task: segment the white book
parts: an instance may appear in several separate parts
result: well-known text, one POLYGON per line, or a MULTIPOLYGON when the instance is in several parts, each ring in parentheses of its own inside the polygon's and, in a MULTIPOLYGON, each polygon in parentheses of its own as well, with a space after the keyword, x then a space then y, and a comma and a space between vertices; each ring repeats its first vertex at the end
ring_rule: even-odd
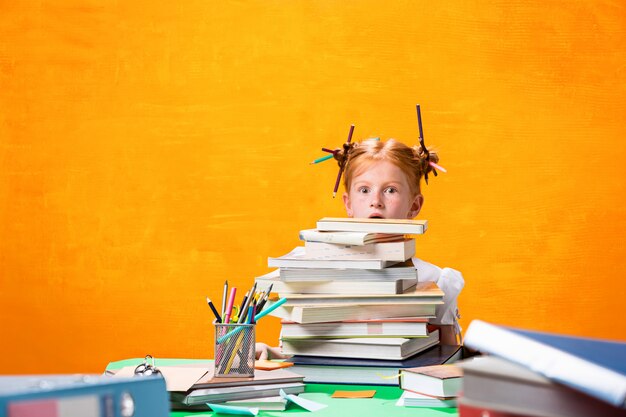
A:
POLYGON ((437 330, 424 337, 410 338, 359 338, 337 339, 282 339, 282 353, 290 355, 333 357, 354 358, 373 358, 389 360, 402 360, 439 343, 439 332, 437 330))
POLYGON ((209 402, 216 402, 216 403, 228 401, 267 397, 280 395, 280 390, 284 390, 288 394, 298 394, 304 392, 305 385, 302 383, 285 383, 281 384, 273 384, 253 385, 230 387, 201 389, 193 390, 181 400, 184 405, 194 405, 203 404, 209 402))
POLYGON ((401 294, 416 286, 418 278, 378 281, 331 280, 315 281, 292 281, 288 282, 280 279, 280 270, 274 270, 269 273, 255 279, 258 290, 262 291, 268 289, 271 284, 273 292, 277 292, 281 297, 291 294, 401 294))
POLYGON ((455 398, 449 399, 444 399, 430 396, 409 391, 404 391, 400 398, 396 403, 397 406, 412 407, 442 408, 456 407, 457 402, 455 398))
POLYGON ((400 379, 399 384, 401 389, 437 397, 446 398, 458 396, 462 388, 463 372, 461 368, 455 365, 447 364, 449 365, 439 365, 414 367, 403 369, 400 373, 400 379))
POLYGON ((286 409, 287 401, 286 399, 280 396, 274 396, 272 397, 266 397, 250 399, 240 400, 227 401, 222 404, 229 406, 234 406, 251 408, 252 407, 257 408, 261 410, 284 411, 286 409))
POLYGON ((401 294, 358 294, 354 293, 348 294, 290 294, 285 302, 284 306, 309 305, 358 305, 381 304, 387 303, 391 306, 409 303, 416 303, 435 304, 443 302, 444 292, 433 282, 427 281, 425 282, 419 282, 410 290, 401 294))
POLYGON ((393 280, 402 279, 412 279, 418 277, 416 269, 411 258, 407 261, 393 265, 383 269, 357 269, 335 268, 280 268, 280 279, 284 281, 313 281, 336 280, 373 281, 393 280))
POLYGON ((306 268, 337 268, 360 269, 374 269, 378 270, 394 264, 394 261, 386 261, 379 259, 310 259, 306 257, 304 247, 297 247, 287 254, 276 258, 272 257, 268 258, 268 266, 281 268, 285 267, 306 268))
POLYGON ((320 231, 316 229, 306 229, 300 231, 299 236, 301 240, 308 242, 321 242, 337 244, 354 245, 365 245, 378 242, 396 241, 404 239, 404 234, 386 234, 363 232, 336 232, 320 231))
POLYGON ((384 261, 392 261, 403 262, 411 258, 415 255, 415 239, 404 239, 400 241, 374 243, 360 246, 358 245, 344 245, 329 243, 305 241, 305 257, 315 259, 331 259, 335 260, 346 259, 380 259, 384 261))
POLYGON ((317 223, 317 229, 320 231, 341 231, 360 232, 381 233, 404 234, 422 234, 426 232, 427 228, 427 220, 395 219, 359 218, 334 218, 326 217, 321 219, 317 223))
POLYGON ((428 319, 424 318, 408 317, 406 318, 372 319, 368 320, 351 320, 339 322, 303 324, 283 321, 281 328, 281 337, 285 339, 306 338, 333 338, 366 337, 413 337, 426 336, 428 333, 427 327, 428 319))
MULTIPOLYGON (((289 321, 300 323, 314 323, 333 322, 345 320, 355 320, 385 318, 406 317, 435 317, 436 304, 411 303, 394 305, 395 304, 384 304, 358 305, 347 304, 345 305, 314 305, 290 306, 282 305, 270 313, 270 315, 289 321)), ((443 304, 442 301, 437 304, 443 304)))

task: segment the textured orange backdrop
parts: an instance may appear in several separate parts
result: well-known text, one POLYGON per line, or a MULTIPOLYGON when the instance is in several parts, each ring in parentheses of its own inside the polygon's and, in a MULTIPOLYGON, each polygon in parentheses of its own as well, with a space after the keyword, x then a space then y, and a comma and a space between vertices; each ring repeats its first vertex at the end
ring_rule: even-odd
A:
MULTIPOLYGON (((260 1, 108 2, 78 1, 21 1, 0 3, 0 373, 101 372, 109 361, 149 354, 159 357, 211 357, 213 337, 205 295, 219 299, 224 279, 241 288, 251 286, 254 277, 268 272, 266 257, 281 255, 298 243, 298 230, 313 227, 319 217, 344 215, 340 200, 330 198, 336 170, 333 162, 310 166, 322 146, 337 147, 345 140, 350 123, 356 124, 355 137, 392 137, 411 142, 417 140, 414 104, 421 103, 426 143, 437 147, 447 171, 425 187, 425 207, 419 217, 430 220, 429 233, 417 240, 419 257, 463 271, 467 284, 460 301, 463 327, 473 318, 542 330, 626 340, 625 302, 626 168, 626 10, 622 2, 466 1, 260 1)), ((259 339, 275 344, 279 328, 277 319, 267 318, 259 326, 259 339)))

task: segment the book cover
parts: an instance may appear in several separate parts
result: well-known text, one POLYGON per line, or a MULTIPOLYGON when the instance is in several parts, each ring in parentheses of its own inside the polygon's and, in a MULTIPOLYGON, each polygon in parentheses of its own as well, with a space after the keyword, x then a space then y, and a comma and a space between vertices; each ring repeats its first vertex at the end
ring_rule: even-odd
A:
POLYGON ((293 355, 304 355, 355 358, 369 358, 374 357, 391 360, 398 360, 405 359, 439 343, 439 333, 436 329, 427 336, 412 338, 359 338, 337 339, 282 339, 282 350, 284 354, 293 355))
POLYGON ((305 242, 305 257, 313 259, 332 259, 336 260, 345 259, 380 259, 384 261, 388 261, 403 262, 411 258, 415 255, 415 239, 405 239, 399 241, 375 243, 361 246, 353 245, 341 245, 329 243, 317 242, 305 242))
POLYGON ((598 416, 609 417, 626 416, 626 410, 613 406, 608 403, 561 384, 552 381, 545 377, 522 366, 494 356, 484 356, 457 363, 464 370, 463 383, 463 401, 472 403, 477 406, 496 411, 525 415, 563 417, 577 417, 598 416))
POLYGON ((427 395, 439 397, 456 397, 461 389, 463 373, 462 368, 452 364, 445 365, 438 365, 422 367, 414 367, 401 370, 400 378, 400 388, 427 395))
POLYGON ((310 281, 333 280, 377 281, 404 279, 418 279, 417 271, 411 259, 404 262, 395 264, 383 269, 363 269, 309 268, 280 268, 280 278, 284 281, 310 281))
POLYGON ((411 367, 424 366, 454 362, 462 357, 462 350, 460 346, 444 345, 435 345, 435 346, 404 360, 359 359, 311 356, 296 356, 286 360, 294 363, 293 370, 304 376, 304 383, 354 384, 398 386, 398 377, 400 369, 411 367))
POLYGON ((436 310, 436 306, 443 303, 442 301, 434 303, 424 303, 418 302, 414 303, 394 304, 376 304, 354 305, 350 304, 340 305, 307 305, 289 306, 283 305, 274 310, 270 315, 286 320, 304 324, 307 323, 314 323, 333 322, 347 320, 356 320, 386 318, 405 317, 435 317, 436 310))
POLYGON ((404 239, 404 235, 400 234, 386 234, 362 232, 329 232, 319 231, 316 229, 306 229, 300 231, 299 235, 300 239, 306 242, 322 242, 335 244, 352 245, 365 245, 373 243, 381 242, 396 241, 404 239))
POLYGON ((427 220, 397 219, 358 218, 336 218, 326 217, 321 219, 317 223, 317 229, 320 231, 342 231, 361 232, 382 233, 405 234, 422 234, 426 232, 427 228, 427 220))
POLYGON ((379 259, 310 259, 305 256, 304 247, 297 247, 287 254, 279 257, 268 257, 268 267, 289 268, 287 267, 298 268, 329 268, 364 269, 382 269, 397 262, 395 261, 386 261, 379 259))
POLYGON ((301 324, 292 322, 282 321, 281 334, 283 339, 306 338, 346 338, 355 336, 362 337, 407 337, 408 334, 412 337, 425 336, 428 334, 427 327, 428 318, 408 318, 384 319, 357 320, 338 322, 301 324))
POLYGON ((405 292, 416 286, 417 282, 417 278, 380 281, 358 281, 336 280, 306 281, 284 281, 280 279, 280 270, 274 270, 269 273, 259 277, 255 278, 258 290, 267 290, 272 284, 272 291, 278 293, 282 297, 291 294, 396 294, 400 294, 405 292))
POLYGON ((532 370, 553 381, 558 382, 619 407, 626 407, 626 343, 553 334, 501 327, 478 320, 471 322, 465 337, 465 343, 468 347, 503 358, 532 370))

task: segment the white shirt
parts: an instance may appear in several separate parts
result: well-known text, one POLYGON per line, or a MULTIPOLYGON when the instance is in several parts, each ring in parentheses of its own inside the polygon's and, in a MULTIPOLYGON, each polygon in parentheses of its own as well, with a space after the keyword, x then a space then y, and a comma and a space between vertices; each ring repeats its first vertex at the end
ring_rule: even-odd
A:
POLYGON ((461 330, 458 324, 458 318, 460 318, 457 305, 457 298, 464 286, 464 279, 462 275, 459 271, 449 268, 442 268, 414 257, 412 260, 417 270, 418 281, 423 282, 435 282, 444 293, 443 302, 445 304, 436 306, 436 318, 431 320, 431 323, 443 325, 454 325, 458 334, 461 330))

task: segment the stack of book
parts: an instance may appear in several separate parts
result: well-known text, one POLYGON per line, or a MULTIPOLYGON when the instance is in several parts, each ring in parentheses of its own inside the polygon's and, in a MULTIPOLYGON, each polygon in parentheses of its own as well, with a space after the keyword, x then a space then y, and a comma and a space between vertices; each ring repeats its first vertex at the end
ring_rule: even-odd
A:
POLYGON ((280 397, 280 391, 290 394, 298 394, 304 392, 303 376, 283 369, 278 369, 270 371, 255 370, 255 376, 250 378, 235 377, 231 378, 223 377, 216 378, 210 370, 186 391, 170 392, 170 404, 173 409, 207 409, 207 403, 213 403, 245 407, 253 407, 265 410, 284 410, 287 402, 280 397))
POLYGON ((420 407, 439 408, 456 407, 456 400, 461 390, 463 372, 461 368, 451 364, 446 365, 437 365, 402 369, 400 373, 400 388, 403 389, 403 393, 396 405, 408 407, 420 407))
POLYGON ((435 307, 442 303, 443 293, 433 282, 418 282, 417 272, 412 262, 415 251, 415 239, 406 236, 424 234, 428 223, 423 220, 324 218, 317 222, 317 229, 300 231, 300 237, 306 243, 286 255, 268 260, 268 266, 280 268, 256 279, 258 288, 275 292, 287 302, 272 314, 283 319, 281 337, 283 353, 293 356, 293 371, 305 375, 305 382, 344 383, 397 385, 397 378, 385 379, 380 375, 395 376, 400 368, 441 363, 460 355, 459 347, 439 347, 439 333, 428 326, 428 319, 435 316, 435 307), (428 362, 420 362, 420 352, 429 351, 428 362))
POLYGON ((490 355, 459 363, 464 372, 463 383, 463 393, 458 402, 460 416, 469 417, 489 415, 494 417, 533 416, 543 417, 626 416, 626 343, 621 342, 577 337, 509 328, 474 320, 469 326, 465 339, 466 346, 490 355))
MULTIPOLYGON (((159 379, 166 388, 169 395, 169 405, 172 410, 205 410, 209 409, 208 403, 257 408, 261 410, 284 410, 286 402, 280 395, 281 390, 288 394, 298 394, 304 392, 305 387, 302 375, 297 374, 286 369, 275 369, 271 370, 255 369, 254 377, 215 377, 214 361, 192 360, 180 360, 181 364, 158 366, 158 369, 163 377, 165 384, 159 379)), ((133 376, 136 365, 132 365, 113 370, 107 370, 106 374, 118 378, 128 378, 133 376)), ((169 362, 177 362, 176 359, 169 362)))

